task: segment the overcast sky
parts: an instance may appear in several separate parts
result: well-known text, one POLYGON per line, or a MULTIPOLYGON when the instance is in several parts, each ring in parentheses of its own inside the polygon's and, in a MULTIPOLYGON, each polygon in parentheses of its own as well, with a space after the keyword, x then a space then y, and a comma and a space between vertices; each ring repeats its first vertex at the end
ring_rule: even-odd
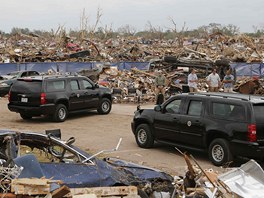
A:
POLYGON ((252 26, 264 27, 264 0, 96 0, 6 0, 0 0, 0 31, 10 32, 13 27, 28 28, 31 30, 46 30, 57 29, 59 25, 63 25, 68 29, 80 30, 80 17, 84 8, 89 19, 90 25, 95 23, 97 9, 100 8, 102 13, 101 22, 99 26, 112 25, 115 31, 119 27, 129 25, 136 28, 137 31, 144 30, 149 20, 153 26, 165 29, 173 26, 168 18, 173 18, 176 23, 178 28, 181 28, 185 21, 187 29, 193 29, 211 23, 219 23, 223 25, 233 24, 240 27, 241 32, 253 32, 252 26))

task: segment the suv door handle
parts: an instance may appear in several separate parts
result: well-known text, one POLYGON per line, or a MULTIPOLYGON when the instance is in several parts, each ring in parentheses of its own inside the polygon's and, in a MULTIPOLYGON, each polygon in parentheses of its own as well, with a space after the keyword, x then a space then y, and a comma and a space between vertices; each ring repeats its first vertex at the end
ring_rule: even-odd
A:
POLYGON ((201 125, 201 122, 198 120, 197 120, 193 122, 195 123, 193 124, 197 124, 201 125))
POLYGON ((173 117, 173 121, 178 122, 179 122, 179 119, 177 117, 173 117))

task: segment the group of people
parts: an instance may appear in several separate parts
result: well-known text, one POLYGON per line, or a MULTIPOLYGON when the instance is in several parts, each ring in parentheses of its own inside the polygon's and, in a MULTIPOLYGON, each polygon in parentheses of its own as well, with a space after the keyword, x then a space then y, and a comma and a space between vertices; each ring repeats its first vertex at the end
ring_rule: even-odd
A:
MULTIPOLYGON (((214 68, 210 74, 206 77, 206 81, 209 87, 209 91, 212 92, 218 92, 222 84, 223 84, 224 92, 233 92, 233 89, 234 77, 231 73, 230 69, 226 71, 226 73, 222 81, 221 80, 219 75, 218 74, 216 69, 214 68)), ((194 69, 192 69, 190 74, 188 76, 188 84, 190 92, 197 92, 197 88, 198 78, 196 74, 196 70, 194 69)))
MULTIPOLYGON (((206 77, 206 81, 209 87, 209 91, 212 92, 218 92, 220 88, 223 84, 224 92, 233 92, 234 77, 231 73, 231 69, 227 70, 222 82, 219 75, 216 69, 214 68, 210 74, 206 77)), ((158 98, 159 94, 163 95, 164 97, 165 93, 166 81, 166 77, 163 75, 161 70, 159 70, 155 79, 155 90, 156 100, 158 104, 158 98)), ((198 78, 196 74, 196 70, 194 69, 193 68, 187 78, 189 90, 191 92, 197 92, 198 90, 198 86, 197 88, 198 82, 198 78)))

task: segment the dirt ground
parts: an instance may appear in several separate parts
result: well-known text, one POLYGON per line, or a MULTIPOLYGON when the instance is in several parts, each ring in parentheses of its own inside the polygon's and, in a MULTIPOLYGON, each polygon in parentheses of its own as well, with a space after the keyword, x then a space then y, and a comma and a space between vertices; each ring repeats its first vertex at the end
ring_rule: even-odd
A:
MULTIPOLYGON (((136 105, 132 104, 114 104, 111 113, 107 115, 98 115, 96 111, 75 114, 71 114, 65 122, 61 123, 56 123, 46 118, 33 118, 32 120, 26 121, 21 119, 19 114, 9 111, 7 107, 8 100, 6 98, 0 98, 0 129, 11 129, 21 131, 32 131, 42 133, 48 129, 56 129, 60 128, 62 132, 62 139, 66 140, 71 137, 74 136, 76 140, 75 145, 89 152, 94 153, 102 150, 114 148, 118 142, 119 138, 122 138, 122 142, 118 151, 106 154, 106 156, 115 157, 155 168, 157 168, 175 175, 183 175, 186 168, 186 164, 183 158, 174 148, 161 145, 155 145, 155 147, 151 149, 143 149, 138 147, 135 141, 134 135, 132 133, 130 124, 132 120, 134 111, 136 110, 136 105)), ((222 170, 212 165, 208 159, 206 154, 192 152, 192 154, 203 168, 212 168, 220 171, 222 170)), ((151 108, 155 105, 147 104, 142 106, 151 108)))

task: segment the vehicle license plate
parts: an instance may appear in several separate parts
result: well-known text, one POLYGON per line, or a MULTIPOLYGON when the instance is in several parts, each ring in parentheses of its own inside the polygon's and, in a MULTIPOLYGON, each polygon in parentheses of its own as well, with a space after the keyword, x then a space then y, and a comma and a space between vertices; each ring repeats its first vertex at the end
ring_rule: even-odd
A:
POLYGON ((28 98, 21 98, 21 102, 26 102, 24 103, 28 102, 28 98))

